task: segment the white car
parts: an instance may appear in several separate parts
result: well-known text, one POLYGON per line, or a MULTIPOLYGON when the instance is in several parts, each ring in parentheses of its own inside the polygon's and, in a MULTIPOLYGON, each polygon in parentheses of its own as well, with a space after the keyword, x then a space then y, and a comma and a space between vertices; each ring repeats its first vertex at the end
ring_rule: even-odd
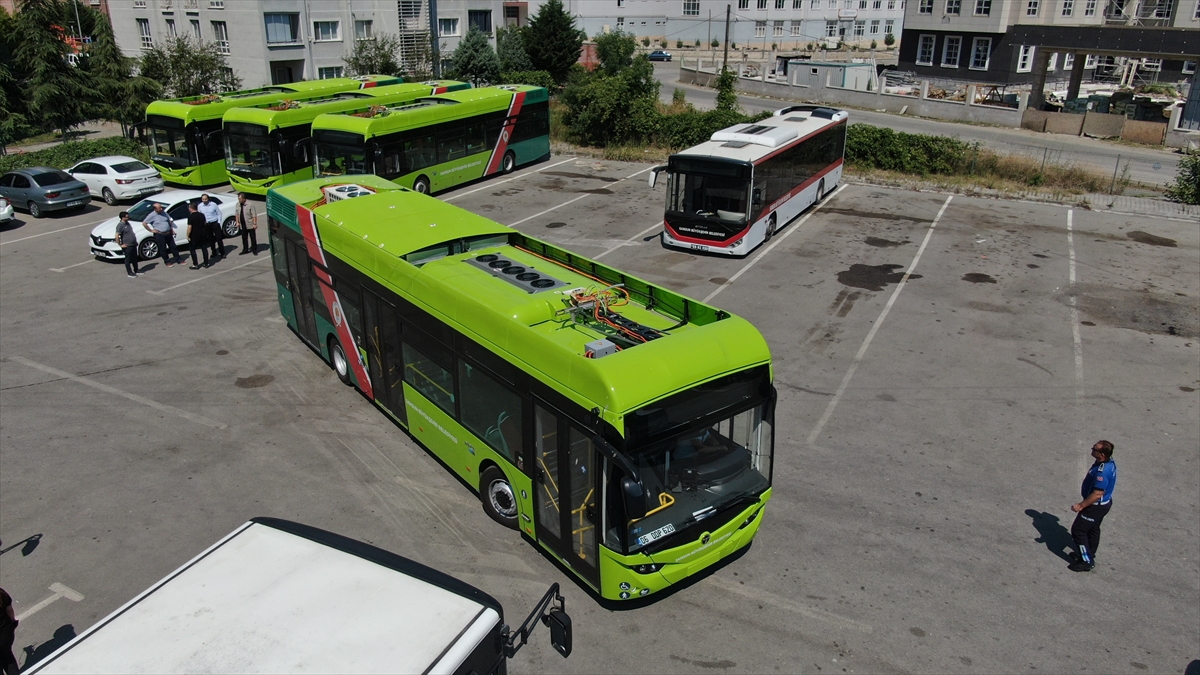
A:
MULTIPOLYGON (((188 244, 187 231, 188 204, 193 201, 199 202, 201 195, 209 194, 210 200, 220 206, 222 217, 222 230, 226 238, 233 237, 240 233, 235 217, 237 201, 235 195, 223 194, 219 195, 192 190, 170 190, 139 202, 128 210, 133 229, 137 237, 139 259, 150 260, 160 256, 159 247, 151 232, 143 226, 143 219, 152 212, 154 203, 163 203, 164 211, 176 225, 175 243, 181 247, 188 244)), ((116 227, 120 217, 114 217, 95 227, 89 235, 91 253, 98 258, 108 260, 124 260, 124 252, 115 240, 116 227)))
POLYGON ((120 200, 138 198, 164 191, 164 181, 157 170, 135 158, 123 156, 107 156, 82 161, 65 171, 87 185, 92 196, 102 198, 108 205, 114 205, 120 200))
POLYGON ((6 198, 0 198, 0 223, 4 223, 14 219, 14 209, 11 203, 6 198))

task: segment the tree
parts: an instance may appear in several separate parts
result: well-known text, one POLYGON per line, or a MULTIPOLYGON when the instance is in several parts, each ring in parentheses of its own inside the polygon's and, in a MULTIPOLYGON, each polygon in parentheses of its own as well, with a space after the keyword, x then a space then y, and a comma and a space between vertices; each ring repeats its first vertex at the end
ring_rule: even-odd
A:
POLYGON ((715 84, 717 90, 716 105, 716 110, 733 111, 738 111, 738 104, 736 90, 736 85, 737 77, 732 70, 724 69, 718 77, 715 84))
POLYGON ((61 29, 63 8, 56 0, 25 0, 15 18, 18 43, 14 53, 16 67, 23 73, 24 97, 31 117, 40 120, 50 128, 58 129, 64 138, 70 129, 88 120, 94 94, 83 72, 67 61, 67 54, 74 52, 64 39, 65 35, 61 29))
POLYGON ((597 56, 600 62, 600 70, 607 75, 615 75, 622 70, 631 66, 633 61, 633 56, 637 49, 636 39, 633 34, 619 30, 615 30, 597 37, 595 41, 597 56))
POLYGON ((472 25, 453 53, 452 59, 454 66, 453 78, 470 82, 477 86, 495 83, 500 80, 500 60, 489 44, 487 36, 476 27, 472 25))
POLYGON ((496 30, 496 51, 500 64, 500 69, 502 73, 517 72, 526 72, 534 70, 532 62, 525 48, 521 29, 515 26, 510 28, 500 28, 496 30))
POLYGON ((891 33, 887 33, 884 39, 884 43, 886 47, 890 48, 896 43, 895 37, 891 33))
POLYGON ((17 32, 15 19, 8 14, 4 9, 0 7, 0 155, 4 154, 4 147, 9 143, 23 136, 27 130, 26 117, 23 113, 25 109, 22 103, 24 99, 16 72, 15 53, 17 32))
POLYGON ((168 97, 178 98, 234 91, 241 86, 241 81, 228 66, 224 55, 216 43, 201 43, 187 36, 169 39, 164 46, 155 46, 142 55, 139 72, 159 83, 168 97))
POLYGON ((715 38, 710 43, 712 48, 715 49, 720 47, 721 43, 719 39, 715 38))
POLYGON ((1200 204, 1200 153, 1190 152, 1184 158, 1180 160, 1176 177, 1166 190, 1166 195, 1170 200, 1186 204, 1200 204))
POLYGON ((111 25, 107 17, 88 8, 95 15, 89 32, 92 37, 92 41, 80 65, 90 76, 99 95, 98 110, 105 118, 121 123, 123 136, 127 134, 130 126, 142 120, 147 105, 162 96, 163 85, 148 77, 131 75, 135 60, 124 55, 116 44, 111 25))
POLYGON ((628 142, 643 142, 655 136, 661 123, 661 114, 656 110, 660 84, 655 78, 653 66, 644 55, 639 55, 627 66, 612 75, 604 68, 594 73, 574 76, 563 91, 562 100, 569 107, 563 121, 575 136, 587 144, 603 146, 628 142))
POLYGON ((368 75, 372 74, 396 76, 402 75, 404 70, 399 58, 400 39, 397 35, 385 33, 375 33, 373 40, 356 40, 351 54, 343 59, 351 75, 368 75))
POLYGON ((581 33, 575 26, 573 18, 565 11, 561 0, 548 0, 539 10, 524 29, 523 42, 534 69, 548 71, 558 84, 566 81, 572 65, 578 61, 583 41, 581 33))

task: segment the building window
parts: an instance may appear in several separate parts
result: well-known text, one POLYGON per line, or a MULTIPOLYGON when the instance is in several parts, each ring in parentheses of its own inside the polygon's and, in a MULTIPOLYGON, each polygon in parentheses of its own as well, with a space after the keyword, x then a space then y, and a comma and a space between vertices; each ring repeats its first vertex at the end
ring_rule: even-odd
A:
POLYGON ((468 10, 468 25, 475 28, 484 33, 490 35, 492 32, 491 10, 468 10))
POLYGON ((335 66, 331 67, 322 67, 318 68, 318 79, 330 79, 343 77, 344 70, 344 66, 335 66))
POLYGON ((1157 72, 1161 72, 1162 61, 1161 59, 1153 58, 1144 58, 1140 67, 1143 71, 1157 72))
POLYGON ((622 29, 624 26, 624 18, 622 17, 617 17, 616 21, 616 25, 618 29, 622 29))
POLYGON ((810 0, 810 9, 821 9, 822 5, 822 0, 810 0))
POLYGON ((223 54, 230 54, 230 44, 228 36, 227 25, 225 21, 213 21, 211 24, 213 31, 214 39, 217 45, 219 52, 223 54))
POLYGON ((455 37, 460 35, 459 28, 459 18, 438 18, 439 34, 440 36, 449 37, 455 37))
MULTIPOLYGON (((1200 20, 1200 3, 1198 3, 1195 8, 1193 16, 1193 20, 1200 20)), ((1089 0, 1089 2, 1094 4, 1095 0, 1089 0)))
POLYGON ((798 37, 802 36, 802 21, 792 21, 790 27, 790 35, 794 37, 798 37))
POLYGON ((781 10, 785 9, 785 0, 775 0, 775 9, 780 10, 781 10))
POLYGON ((146 4, 146 0, 133 0, 133 7, 136 9, 145 9, 147 5, 146 4))
POLYGON ((340 21, 318 21, 313 23, 313 39, 318 42, 335 41, 340 41, 340 21))
POLYGON ((266 27, 268 44, 291 44, 299 42, 299 14, 291 13, 266 13, 264 17, 266 27))
POLYGON ((699 8, 699 0, 684 0, 683 5, 683 16, 699 16, 700 9, 699 8))
POLYGON ((1154 17, 1160 19, 1167 19, 1171 17, 1173 6, 1173 0, 1160 0, 1155 7, 1154 13, 1154 17))
POLYGON ((225 8, 224 4, 224 0, 209 0, 209 9, 218 10, 222 10, 225 8))
POLYGON ((169 37, 173 38, 177 37, 177 30, 175 20, 169 18, 165 20, 168 34, 169 37))
POLYGON ((825 37, 830 38, 837 37, 837 21, 827 20, 825 28, 825 37))
POLYGON ((398 13, 399 17, 402 21, 412 19, 419 21, 422 15, 422 10, 425 3, 421 0, 398 0, 398 13))
POLYGON ((946 0, 945 14, 949 15, 960 15, 961 11, 961 0, 946 0))
POLYGON ((193 36, 198 40, 202 39, 200 24, 200 21, 197 19, 191 19, 190 22, 193 36))
POLYGON ((355 20, 355 34, 356 40, 373 40, 373 24, 371 20, 355 20))
POLYGON ((884 35, 894 35, 894 20, 885 20, 884 29, 884 35))
POLYGON ((1048 59, 1047 72, 1052 72, 1057 69, 1057 65, 1058 53, 1053 51, 1048 59))
POLYGON ((859 0, 858 7, 858 9, 862 10, 866 10, 868 6, 868 0, 859 0))
POLYGON ((765 37, 766 25, 766 21, 755 21, 755 37, 765 37))
POLYGON ((792 8, 796 10, 802 9, 803 5, 803 0, 792 0, 792 8))
POLYGON ((947 36, 944 42, 942 59, 941 64, 944 67, 950 67, 957 68, 959 64, 962 37, 958 36, 947 36))
POLYGON ((617 0, 617 6, 620 7, 625 7, 625 0, 617 0))
POLYGON ((1182 66, 1181 73, 1184 74, 1194 74, 1196 71, 1197 61, 1184 61, 1182 66))
POLYGON ((845 0, 844 5, 844 9, 853 9, 855 4, 855 0, 845 0))
POLYGON ((1073 12, 1073 8, 1074 0, 1063 0, 1061 12, 1061 16, 1072 16, 1073 12))
POLYGON ((880 20, 872 20, 870 23, 870 34, 874 36, 880 34, 880 20))
POLYGON ((144 49, 149 49, 153 47, 153 43, 152 38, 149 20, 147 19, 136 19, 137 24, 141 41, 141 47, 144 49))
POLYGON ((1068 70, 1072 69, 1075 57, 1074 53, 1069 52, 1064 55, 1064 61, 1063 66, 1064 70, 1068 70))
POLYGON ((749 5, 749 0, 739 0, 738 5, 739 10, 743 10, 748 9, 749 5))
POLYGON ((919 40, 918 49, 916 60, 917 65, 929 66, 932 65, 935 45, 935 35, 921 35, 919 40))
POLYGON ((990 63, 990 54, 991 38, 977 37, 973 39, 973 44, 970 69, 975 70, 987 70, 990 63))
POLYGON ((1035 47, 1028 45, 1021 45, 1016 70, 1019 73, 1026 73, 1031 72, 1035 47))
POLYGON ((1097 55, 1093 54, 1087 54, 1085 58, 1085 70, 1090 69, 1094 69, 1097 67, 1098 59, 1097 55))
POLYGON ((872 5, 872 9, 875 10, 881 10, 882 8, 882 0, 873 0, 872 5))
POLYGON ((784 21, 780 20, 775 20, 773 27, 773 36, 778 37, 782 37, 784 34, 784 21))
POLYGON ((888 10, 895 10, 896 6, 896 0, 888 0, 887 7, 888 10))
POLYGON ((860 21, 855 21, 853 27, 853 36, 856 38, 861 38, 865 36, 866 20, 860 21))
POLYGON ((974 15, 979 16, 990 16, 991 0, 976 0, 975 2, 974 15))
POLYGON ((767 0, 757 0, 756 6, 758 10, 767 10, 767 0))
POLYGON ((919 7, 919 14, 926 15, 932 15, 933 11, 933 0, 920 0, 919 7))
POLYGON ((1027 0, 1026 7, 1026 16, 1037 16, 1039 10, 1040 0, 1027 0))
MULTIPOLYGON (((1095 16, 1096 10, 1097 0, 1087 0, 1085 4, 1085 16, 1095 16)), ((1200 3, 1197 6, 1197 12, 1200 13, 1200 3)))

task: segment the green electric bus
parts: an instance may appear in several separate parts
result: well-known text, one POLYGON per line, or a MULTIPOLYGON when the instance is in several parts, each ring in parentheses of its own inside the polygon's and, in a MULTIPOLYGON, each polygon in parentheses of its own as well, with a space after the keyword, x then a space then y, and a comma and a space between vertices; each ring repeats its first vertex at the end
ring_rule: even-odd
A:
POLYGON ((368 116, 341 114, 320 115, 312 124, 317 176, 374 174, 422 193, 435 192, 498 173, 508 173, 518 166, 550 157, 548 95, 544 88, 522 85, 508 85, 467 90, 423 98, 409 105, 391 107, 368 116))
POLYGON ((606 600, 648 597, 748 546, 758 529, 771 491, 775 394, 769 350, 761 334, 747 321, 373 175, 315 179, 268 190, 270 241, 281 312, 291 330, 331 365, 340 381, 357 388, 479 494, 485 512, 497 522, 525 533, 606 600))
POLYGON ((146 118, 141 126, 142 136, 147 142, 152 165, 160 172, 165 180, 175 184, 198 187, 222 183, 227 180, 221 136, 222 115, 231 108, 273 103, 287 99, 300 100, 323 97, 338 92, 402 83, 402 78, 372 75, 352 78, 338 78, 299 82, 215 95, 196 96, 151 102, 146 109, 146 118))
POLYGON ((396 84, 342 92, 310 100, 286 100, 249 107, 232 108, 224 114, 222 122, 226 168, 231 186, 237 190, 265 196, 268 188, 315 177, 309 150, 312 121, 319 115, 326 113, 341 113, 367 115, 384 106, 406 103, 423 97, 470 88, 471 84, 454 81, 430 81, 421 83, 396 84))

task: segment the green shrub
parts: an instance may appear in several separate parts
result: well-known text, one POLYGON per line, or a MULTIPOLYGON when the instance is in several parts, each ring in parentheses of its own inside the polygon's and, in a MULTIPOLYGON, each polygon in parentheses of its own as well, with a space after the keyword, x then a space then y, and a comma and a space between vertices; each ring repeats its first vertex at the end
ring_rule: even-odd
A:
POLYGON ((4 156, 0 156, 0 172, 5 172, 20 168, 36 166, 46 166, 63 169, 67 168, 82 160, 109 155, 128 155, 148 162, 145 146, 134 140, 123 137, 111 137, 94 140, 85 140, 63 143, 53 147, 31 152, 16 151, 4 156))
POLYGON ((500 84, 522 84, 546 88, 552 92, 558 89, 553 77, 548 71, 515 71, 500 74, 500 84))
POLYGON ((746 116, 737 111, 715 109, 703 112, 691 110, 671 115, 662 115, 658 139, 659 144, 674 149, 688 148, 708 140, 715 131, 737 124, 748 122, 746 116))
POLYGON ((1200 153, 1192 152, 1180 160, 1177 174, 1173 182, 1167 187, 1166 195, 1170 200, 1186 204, 1196 205, 1200 204, 1200 153))
POLYGON ((847 163, 864 168, 872 168, 920 175, 957 173, 963 169, 970 145, 962 141, 948 137, 912 134, 896 132, 891 129, 860 124, 849 126, 845 155, 847 163))

